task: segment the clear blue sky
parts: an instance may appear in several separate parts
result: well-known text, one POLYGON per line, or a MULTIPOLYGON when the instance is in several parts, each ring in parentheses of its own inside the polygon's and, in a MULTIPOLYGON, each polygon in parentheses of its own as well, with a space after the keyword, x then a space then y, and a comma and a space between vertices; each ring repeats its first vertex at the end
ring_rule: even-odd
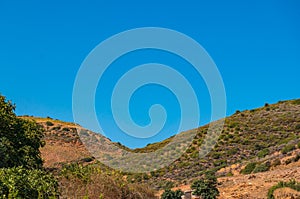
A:
MULTIPOLYGON (((133 28, 153 26, 174 29, 192 37, 204 47, 213 59, 218 67, 223 78, 227 95, 227 112, 229 116, 236 110, 250 109, 264 105, 265 102, 274 103, 280 100, 300 98, 299 80, 300 68, 300 4, 298 0, 246 1, 235 0, 223 1, 156 1, 98 1, 94 0, 86 1, 27 1, 1 0, 0 8, 0 93, 17 104, 17 115, 47 116, 72 122, 72 90, 77 71, 88 53, 102 41, 115 34, 133 28)), ((179 112, 177 108, 170 105, 177 100, 169 103, 170 108, 174 111, 170 116, 172 125, 166 127, 169 133, 144 141, 139 141, 126 137, 111 135, 113 141, 119 141, 131 147, 143 146, 148 142, 158 141, 171 135, 178 118, 174 115, 179 112)), ((143 108, 132 114, 140 124, 147 123, 147 118, 142 116, 143 108)), ((210 112, 205 107, 201 113, 203 124, 208 122, 210 112)), ((165 100, 173 95, 159 88, 149 87, 149 91, 153 89, 166 94, 165 100)), ((103 94, 99 91, 95 100, 100 103, 103 94)), ((101 116, 103 109, 98 105, 97 113, 101 116)), ((110 124, 108 115, 106 126, 115 130, 110 124)), ((151 56, 155 57, 157 52, 151 52, 151 56)), ((139 60, 143 60, 143 54, 141 54, 139 60)), ((164 54, 157 57, 163 58, 164 54)))

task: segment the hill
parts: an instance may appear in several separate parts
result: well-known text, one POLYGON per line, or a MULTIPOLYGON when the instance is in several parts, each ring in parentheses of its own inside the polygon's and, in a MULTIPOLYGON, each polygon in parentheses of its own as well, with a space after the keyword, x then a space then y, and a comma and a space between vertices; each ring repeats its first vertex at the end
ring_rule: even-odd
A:
MULTIPOLYGON (((219 138, 217 143, 207 156, 203 158, 199 158, 199 152, 202 143, 207 133, 208 125, 194 130, 197 134, 188 150, 180 158, 167 168, 158 170, 160 182, 165 180, 174 182, 176 184, 182 184, 189 183, 201 175, 207 170, 213 170, 218 171, 222 168, 232 165, 236 165, 235 171, 241 170, 244 165, 250 162, 254 162, 261 167, 264 165, 271 168, 274 164, 279 164, 277 159, 281 159, 296 148, 296 146, 299 142, 300 134, 300 100, 293 100, 291 101, 286 101, 271 105, 267 104, 261 108, 241 112, 237 111, 234 115, 226 118, 223 131, 219 138)), ((138 151, 154 150, 156 147, 161 145, 161 143, 156 143, 138 151)), ((234 170, 221 170, 224 172, 219 172, 219 176, 233 175, 234 170)))
MULTIPOLYGON (((208 125, 191 130, 197 134, 191 144, 181 157, 167 167, 147 174, 136 174, 120 173, 129 183, 146 183, 158 190, 174 187, 185 187, 209 170, 216 171, 219 179, 219 187, 221 194, 220 198, 266 198, 267 191, 272 186, 282 180, 288 180, 294 178, 299 181, 300 177, 299 172, 300 142, 300 100, 282 101, 271 105, 266 103, 264 107, 251 110, 241 111, 237 111, 231 116, 226 118, 224 128, 215 146, 205 157, 199 158, 199 151, 203 150, 202 144, 204 139, 207 135, 208 125), (255 194, 252 190, 256 190, 255 194)), ((47 168, 56 169, 63 168, 65 164, 70 164, 78 163, 84 165, 95 165, 103 167, 100 163, 96 161, 82 143, 75 128, 79 128, 92 136, 94 133, 75 124, 67 123, 47 118, 29 118, 35 120, 46 129, 45 137, 46 145, 41 151, 47 168)), ((126 150, 141 153, 158 150, 170 142, 174 138, 170 138, 161 142, 150 144, 144 148, 131 150, 117 143, 113 143, 126 150)), ((97 134, 94 135, 108 143, 112 143, 109 139, 97 134)))

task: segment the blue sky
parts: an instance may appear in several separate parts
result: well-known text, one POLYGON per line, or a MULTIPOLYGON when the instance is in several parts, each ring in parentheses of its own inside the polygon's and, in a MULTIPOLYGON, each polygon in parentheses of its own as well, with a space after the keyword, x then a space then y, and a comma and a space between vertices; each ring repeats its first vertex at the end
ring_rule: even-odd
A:
MULTIPOLYGON (((23 115, 47 116, 72 122, 72 91, 77 72, 88 53, 102 41, 115 34, 129 29, 143 27, 163 27, 179 31, 193 38, 203 46, 215 62, 223 78, 227 96, 227 115, 233 114, 237 110, 243 110, 263 106, 265 102, 274 103, 280 100, 300 98, 299 85, 300 63, 300 3, 296 0, 279 1, 275 0, 269 1, 180 1, 94 1, 27 1, 1 0, 0 5, 0 93, 17 104, 16 114, 23 115)), ((179 111, 174 96, 166 90, 149 86, 148 90, 153 96, 154 101, 160 101, 171 109, 169 123, 162 134, 147 140, 139 140, 115 133, 109 136, 115 141, 119 141, 131 147, 139 147, 151 142, 158 141, 171 135, 177 126, 179 111), (164 96, 161 100, 158 96, 164 96)), ((99 85, 96 97, 96 108, 99 119, 108 130, 118 133, 118 129, 111 124, 111 117, 101 105, 103 94, 99 85)), ((147 95, 142 95, 137 92, 137 105, 143 107, 134 109, 132 115, 139 124, 146 125, 149 119, 143 115, 145 107, 141 102, 152 104, 147 95)), ((209 121, 210 110, 205 87, 199 85, 200 93, 204 93, 201 114, 203 124, 209 121)), ((173 58, 167 58, 163 53, 156 58, 171 63, 173 58)), ((143 54, 138 54, 132 59, 137 59, 141 62, 145 59, 143 54)), ((147 55, 155 58, 157 52, 151 52, 147 55)), ((133 61, 124 59, 125 63, 129 64, 133 61)))

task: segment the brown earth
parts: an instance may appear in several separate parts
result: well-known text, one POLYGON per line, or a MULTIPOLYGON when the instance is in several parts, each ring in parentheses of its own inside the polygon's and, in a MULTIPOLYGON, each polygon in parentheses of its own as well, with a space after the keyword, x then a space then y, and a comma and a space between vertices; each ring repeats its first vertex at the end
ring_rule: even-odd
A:
MULTIPOLYGON (((219 199, 266 199, 267 197, 268 190, 279 182, 282 181, 288 181, 294 178, 296 181, 300 181, 300 160, 298 162, 283 166, 279 166, 279 167, 271 171, 261 173, 245 175, 240 174, 232 177, 226 177, 218 178, 218 187, 220 194, 219 199)), ((275 191, 274 195, 276 199, 282 199, 289 198, 300 199, 300 193, 294 190, 287 188, 283 188, 275 191)), ((184 191, 191 190, 189 185, 181 185, 183 186, 174 187, 172 190, 180 189, 184 191)), ((163 191, 159 191, 157 195, 160 196, 163 191)))

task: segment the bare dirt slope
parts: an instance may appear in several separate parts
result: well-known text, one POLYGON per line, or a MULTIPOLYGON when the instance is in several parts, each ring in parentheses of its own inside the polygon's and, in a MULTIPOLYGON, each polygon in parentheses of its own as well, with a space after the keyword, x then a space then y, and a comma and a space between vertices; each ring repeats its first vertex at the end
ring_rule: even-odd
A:
MULTIPOLYGON (((300 160, 298 162, 283 166, 282 165, 271 171, 261 173, 245 175, 238 175, 231 177, 226 177, 218 178, 219 185, 218 187, 220 194, 219 199, 266 199, 267 197, 268 190, 279 182, 282 181, 288 181, 294 178, 296 181, 300 181, 300 160)), ((274 194, 276 199, 300 199, 300 192, 298 192, 289 188, 283 188, 276 190, 274 194)), ((182 189, 180 190, 186 191, 190 190, 190 185, 183 185, 178 187, 174 187, 173 190, 182 189)), ((162 190, 158 194, 158 196, 162 194, 162 190)))
POLYGON ((231 177, 224 177, 218 179, 220 183, 219 187, 220 195, 219 199, 232 199, 237 198, 241 199, 245 198, 254 199, 263 199, 267 198, 267 194, 269 189, 274 185, 281 181, 288 181, 294 179, 300 181, 300 161, 285 166, 281 166, 274 170, 266 172, 254 174, 244 175, 239 175, 231 177))

